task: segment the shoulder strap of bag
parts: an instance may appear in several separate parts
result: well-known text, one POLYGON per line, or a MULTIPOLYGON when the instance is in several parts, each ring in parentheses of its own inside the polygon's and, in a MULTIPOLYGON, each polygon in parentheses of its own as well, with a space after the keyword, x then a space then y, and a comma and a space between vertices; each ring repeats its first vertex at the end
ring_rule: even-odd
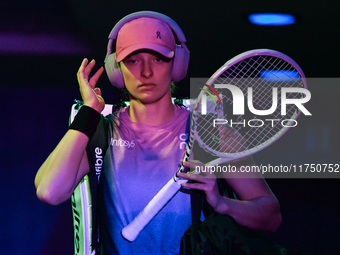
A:
MULTIPOLYGON (((105 108, 102 113, 101 120, 97 128, 97 130, 94 136, 89 143, 87 148, 87 152, 90 168, 90 173, 84 177, 76 188, 71 198, 72 202, 73 221, 74 229, 74 249, 75 255, 92 255, 99 254, 99 235, 96 206, 97 189, 104 160, 104 156, 108 147, 108 123, 104 116, 111 113, 115 110, 113 105, 105 105, 105 108)), ((81 101, 76 100, 76 104, 72 106, 70 118, 70 124, 82 105, 81 101)))
POLYGON ((87 147, 87 154, 90 167, 90 171, 88 175, 89 179, 90 189, 92 200, 91 211, 92 209, 92 228, 91 239, 92 249, 98 252, 99 250, 99 228, 97 210, 97 206, 98 186, 100 179, 101 172, 103 167, 105 154, 108 147, 108 122, 102 114, 100 123, 98 125, 97 130, 95 134, 89 143, 87 147))

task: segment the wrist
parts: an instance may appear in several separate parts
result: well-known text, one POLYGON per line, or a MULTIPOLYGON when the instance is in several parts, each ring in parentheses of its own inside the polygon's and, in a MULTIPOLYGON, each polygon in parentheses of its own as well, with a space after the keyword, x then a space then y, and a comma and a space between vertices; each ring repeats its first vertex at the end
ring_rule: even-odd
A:
POLYGON ((83 133, 90 139, 91 139, 96 131, 96 130, 101 118, 101 114, 96 110, 88 106, 84 105, 83 105, 78 112, 73 121, 69 127, 69 129, 76 130, 83 133))
POLYGON ((87 103, 85 101, 83 105, 91 108, 99 113, 101 113, 104 108, 104 106, 103 108, 100 104, 96 103, 87 103))
POLYGON ((220 197, 217 203, 216 204, 215 208, 213 208, 215 212, 219 213, 220 214, 228 214, 228 198, 224 196, 220 196, 220 197))

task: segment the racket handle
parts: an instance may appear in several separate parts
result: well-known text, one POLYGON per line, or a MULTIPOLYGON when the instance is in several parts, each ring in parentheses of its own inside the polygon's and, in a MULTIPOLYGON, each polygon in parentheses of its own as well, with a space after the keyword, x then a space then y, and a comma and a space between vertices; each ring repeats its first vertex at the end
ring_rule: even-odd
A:
POLYGON ((149 223, 175 195, 181 187, 180 182, 176 182, 173 177, 154 197, 141 212, 137 215, 135 219, 130 222, 127 226, 123 228, 122 232, 122 236, 128 241, 133 242, 146 225, 149 223))

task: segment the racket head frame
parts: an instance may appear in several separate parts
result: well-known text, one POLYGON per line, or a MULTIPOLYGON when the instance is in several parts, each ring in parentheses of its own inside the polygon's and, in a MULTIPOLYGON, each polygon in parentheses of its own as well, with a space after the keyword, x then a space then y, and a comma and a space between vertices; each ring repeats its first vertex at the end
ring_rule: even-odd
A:
MULTIPOLYGON (((192 118, 194 118, 194 122, 196 121, 198 113, 197 107, 198 109, 199 102, 202 98, 202 94, 207 92, 204 90, 209 90, 209 87, 214 87, 215 82, 226 70, 247 59, 255 57, 263 56, 274 57, 283 60, 293 67, 298 74, 302 84, 301 88, 307 89, 307 81, 304 73, 300 66, 291 58, 285 54, 274 50, 268 49, 257 49, 255 50, 251 50, 240 54, 234 57, 228 61, 222 66, 210 77, 206 83, 209 86, 204 86, 196 100, 196 102, 193 111, 192 118)), ((197 125, 192 126, 194 138, 204 150, 213 155, 225 159, 221 159, 217 162, 221 163, 237 159, 251 155, 259 151, 264 149, 279 139, 282 135, 286 133, 290 127, 288 126, 283 126, 277 133, 267 140, 259 145, 249 149, 240 152, 232 153, 225 153, 215 150, 211 149, 201 138, 197 131, 197 125)), ((298 110, 289 118, 295 120, 296 120, 302 111, 298 110)))

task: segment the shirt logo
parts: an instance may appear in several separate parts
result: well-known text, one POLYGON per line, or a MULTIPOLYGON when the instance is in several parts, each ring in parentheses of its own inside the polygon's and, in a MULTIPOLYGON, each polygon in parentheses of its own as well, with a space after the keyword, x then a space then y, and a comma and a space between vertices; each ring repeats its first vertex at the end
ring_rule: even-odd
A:
POLYGON ((182 149, 186 149, 187 145, 188 134, 184 133, 183 133, 179 135, 179 138, 181 142, 180 143, 179 147, 182 151, 182 149))
POLYGON ((111 143, 109 143, 113 146, 133 148, 135 145, 134 140, 130 141, 125 140, 121 139, 116 140, 112 138, 111 139, 111 143))

